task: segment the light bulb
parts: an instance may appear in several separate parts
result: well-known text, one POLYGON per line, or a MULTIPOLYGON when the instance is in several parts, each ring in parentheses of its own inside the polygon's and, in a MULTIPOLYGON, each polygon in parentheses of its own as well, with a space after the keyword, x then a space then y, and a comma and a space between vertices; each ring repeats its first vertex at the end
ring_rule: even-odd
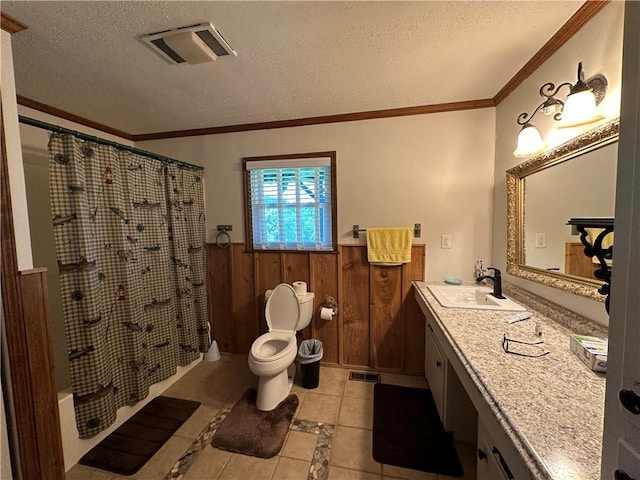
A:
POLYGON ((543 151, 547 147, 536 127, 527 123, 523 127, 518 136, 517 148, 513 153, 515 157, 521 158, 537 154, 543 151))
POLYGON ((569 95, 565 103, 562 114, 562 118, 557 128, 564 128, 573 127, 595 122, 603 119, 605 117, 596 115, 596 99, 591 89, 586 89, 569 95))

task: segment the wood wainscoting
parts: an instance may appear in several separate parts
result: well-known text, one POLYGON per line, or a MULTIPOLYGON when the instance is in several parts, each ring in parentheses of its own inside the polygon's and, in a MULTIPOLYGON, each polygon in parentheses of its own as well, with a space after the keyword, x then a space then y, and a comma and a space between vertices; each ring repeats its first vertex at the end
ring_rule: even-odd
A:
POLYGON ((594 263, 592 259, 584 254, 584 245, 580 242, 565 242, 565 268, 564 273, 580 277, 591 279, 596 279, 594 272, 598 268, 600 267, 599 263, 594 263))
POLYGON ((264 313, 264 293, 280 283, 306 282, 309 290, 314 293, 314 316, 310 326, 298 333, 299 340, 316 338, 323 342, 323 363, 388 371, 418 374, 424 373, 424 319, 412 291, 412 280, 424 280, 425 260, 425 245, 413 245, 411 263, 400 266, 377 266, 368 264, 365 245, 341 245, 337 253, 297 252, 247 252, 243 243, 233 243, 227 248, 221 248, 213 244, 207 244, 209 320, 213 327, 213 336, 222 352, 248 353, 254 340, 267 329, 264 313), (327 296, 335 297, 338 304, 338 314, 330 321, 321 320, 319 316, 320 307, 327 296))

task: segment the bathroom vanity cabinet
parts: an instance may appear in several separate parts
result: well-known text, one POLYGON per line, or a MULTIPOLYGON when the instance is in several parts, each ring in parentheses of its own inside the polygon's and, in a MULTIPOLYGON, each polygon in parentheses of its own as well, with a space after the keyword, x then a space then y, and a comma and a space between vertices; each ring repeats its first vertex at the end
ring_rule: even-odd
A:
POLYGON ((535 320, 508 324, 503 320, 513 312, 449 308, 442 307, 430 293, 424 282, 414 282, 416 298, 425 318, 425 373, 445 430, 452 431, 455 441, 476 446, 477 479, 558 480, 563 479, 600 480, 605 380, 604 376, 591 371, 569 350, 570 331, 555 321, 533 310, 535 320), (532 340, 536 321, 542 325, 544 345, 551 353, 538 359, 506 354, 502 348, 503 334, 524 340, 532 340))
POLYGON ((474 407, 450 362, 440 346, 440 342, 436 337, 436 332, 439 327, 432 321, 426 320, 425 347, 425 374, 440 417, 446 430, 454 432, 456 441, 468 444, 474 444, 476 440, 476 433, 477 415, 474 407))
POLYGON ((500 432, 500 428, 482 403, 481 395, 474 391, 470 378, 465 378, 465 372, 461 370, 462 366, 455 356, 432 312, 421 303, 426 323, 425 346, 425 374, 439 414, 445 430, 452 432, 456 441, 477 446, 477 480, 524 479, 533 478, 509 446, 508 439, 500 432), (514 477, 512 471, 518 472, 518 476, 514 477), (498 443, 493 438, 499 438, 498 443), (470 397, 474 397, 475 404, 470 397))

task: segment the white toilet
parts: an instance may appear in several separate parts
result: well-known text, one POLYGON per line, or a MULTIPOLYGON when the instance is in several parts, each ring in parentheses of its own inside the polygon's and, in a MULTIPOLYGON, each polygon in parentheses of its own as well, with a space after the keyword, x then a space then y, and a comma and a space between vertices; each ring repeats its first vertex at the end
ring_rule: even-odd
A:
POLYGON ((266 411, 272 410, 289 395, 293 382, 295 373, 294 361, 297 355, 296 332, 305 328, 310 324, 313 311, 313 302, 314 294, 309 292, 297 295, 291 285, 283 283, 278 285, 271 292, 267 292, 265 314, 269 332, 262 335, 253 342, 248 359, 248 364, 251 371, 259 377, 258 391, 256 405, 259 410, 266 411))

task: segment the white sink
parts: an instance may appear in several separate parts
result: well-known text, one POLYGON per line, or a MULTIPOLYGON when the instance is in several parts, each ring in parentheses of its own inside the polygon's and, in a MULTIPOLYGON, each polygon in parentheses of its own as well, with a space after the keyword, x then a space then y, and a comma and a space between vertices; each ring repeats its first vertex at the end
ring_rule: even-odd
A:
POLYGON ((430 284, 426 286, 443 307, 452 308, 461 308, 487 310, 520 311, 526 311, 526 308, 509 299, 499 299, 490 294, 494 290, 490 287, 440 284, 430 284))

